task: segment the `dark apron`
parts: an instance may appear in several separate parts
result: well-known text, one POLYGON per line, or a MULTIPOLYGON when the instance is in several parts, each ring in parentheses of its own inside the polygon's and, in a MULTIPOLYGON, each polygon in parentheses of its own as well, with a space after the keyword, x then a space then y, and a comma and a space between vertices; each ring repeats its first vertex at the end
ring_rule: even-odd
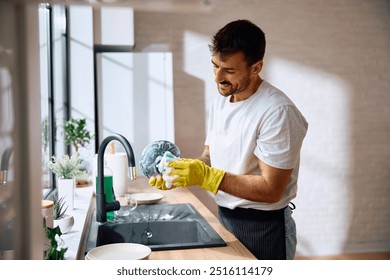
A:
POLYGON ((246 246, 249 251, 258 259, 263 260, 286 260, 285 227, 284 208, 279 210, 269 211, 265 211, 252 209, 236 208, 233 210, 219 206, 219 217, 221 222, 230 232, 234 234, 237 239, 246 246))

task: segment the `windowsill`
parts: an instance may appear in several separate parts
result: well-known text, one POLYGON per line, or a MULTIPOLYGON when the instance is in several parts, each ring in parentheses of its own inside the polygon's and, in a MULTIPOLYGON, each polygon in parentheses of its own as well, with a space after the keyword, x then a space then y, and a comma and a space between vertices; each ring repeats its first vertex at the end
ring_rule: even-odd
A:
POLYGON ((89 206, 93 192, 93 185, 86 187, 76 188, 74 204, 74 209, 71 211, 68 210, 67 213, 73 215, 75 220, 74 225, 71 231, 61 236, 65 244, 64 246, 68 248, 65 254, 65 260, 75 260, 77 256, 78 249, 80 242, 89 206))

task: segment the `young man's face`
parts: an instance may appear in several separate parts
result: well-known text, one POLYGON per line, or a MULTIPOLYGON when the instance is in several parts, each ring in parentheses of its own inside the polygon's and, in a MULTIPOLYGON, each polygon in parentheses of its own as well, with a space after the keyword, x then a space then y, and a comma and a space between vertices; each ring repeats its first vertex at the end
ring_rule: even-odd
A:
POLYGON ((212 55, 212 59, 213 69, 215 76, 215 82, 217 83, 217 87, 220 94, 226 97, 228 96, 232 96, 231 102, 234 102, 235 96, 233 95, 246 96, 249 94, 249 96, 254 92, 247 92, 252 89, 250 87, 257 79, 258 73, 254 75, 253 70, 253 66, 248 66, 245 60, 243 53, 239 52, 223 57, 217 53, 217 54, 212 55))

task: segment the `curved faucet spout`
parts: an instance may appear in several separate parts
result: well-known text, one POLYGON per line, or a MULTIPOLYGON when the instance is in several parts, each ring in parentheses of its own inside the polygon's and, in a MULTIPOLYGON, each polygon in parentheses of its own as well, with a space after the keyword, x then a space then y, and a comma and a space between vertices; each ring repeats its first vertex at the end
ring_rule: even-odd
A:
POLYGON ((9 163, 11 155, 13 151, 13 149, 12 147, 8 147, 3 153, 1 159, 0 169, 3 170, 8 170, 9 168, 9 163))
POLYGON ((13 151, 13 147, 8 147, 3 153, 1 158, 0 169, 0 184, 2 185, 6 185, 7 183, 7 173, 9 169, 9 163, 11 155, 13 151))
POLYGON ((112 211, 119 210, 120 206, 120 201, 106 202, 106 196, 104 192, 104 153, 107 146, 111 141, 115 140, 121 143, 123 146, 127 155, 129 170, 129 177, 132 181, 136 179, 135 168, 135 159, 133 150, 130 144, 127 139, 123 136, 119 134, 115 134, 105 138, 99 147, 98 152, 98 156, 97 160, 98 182, 96 193, 96 217, 97 221, 101 223, 106 223, 107 219, 106 215, 107 211, 112 211))

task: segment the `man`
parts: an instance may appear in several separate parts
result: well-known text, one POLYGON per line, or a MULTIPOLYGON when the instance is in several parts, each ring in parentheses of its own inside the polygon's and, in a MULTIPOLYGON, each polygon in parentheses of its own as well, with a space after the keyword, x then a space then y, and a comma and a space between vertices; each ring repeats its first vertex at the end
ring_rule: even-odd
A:
MULTIPOLYGON (((220 95, 216 97, 210 109, 205 148, 200 159, 182 159, 170 163, 169 167, 174 168, 170 175, 178 177, 173 181, 174 188, 197 185, 215 194, 215 200, 218 205, 221 222, 259 259, 294 259, 296 245, 296 236, 295 223, 291 216, 290 201, 296 196, 301 146, 307 131, 308 124, 293 102, 282 92, 261 78, 259 74, 262 69, 266 43, 263 31, 251 22, 246 20, 237 20, 228 24, 217 32, 213 38, 210 47, 216 84, 220 95)), ((160 189, 167 189, 163 180, 158 177, 150 179, 149 183, 160 189)))

